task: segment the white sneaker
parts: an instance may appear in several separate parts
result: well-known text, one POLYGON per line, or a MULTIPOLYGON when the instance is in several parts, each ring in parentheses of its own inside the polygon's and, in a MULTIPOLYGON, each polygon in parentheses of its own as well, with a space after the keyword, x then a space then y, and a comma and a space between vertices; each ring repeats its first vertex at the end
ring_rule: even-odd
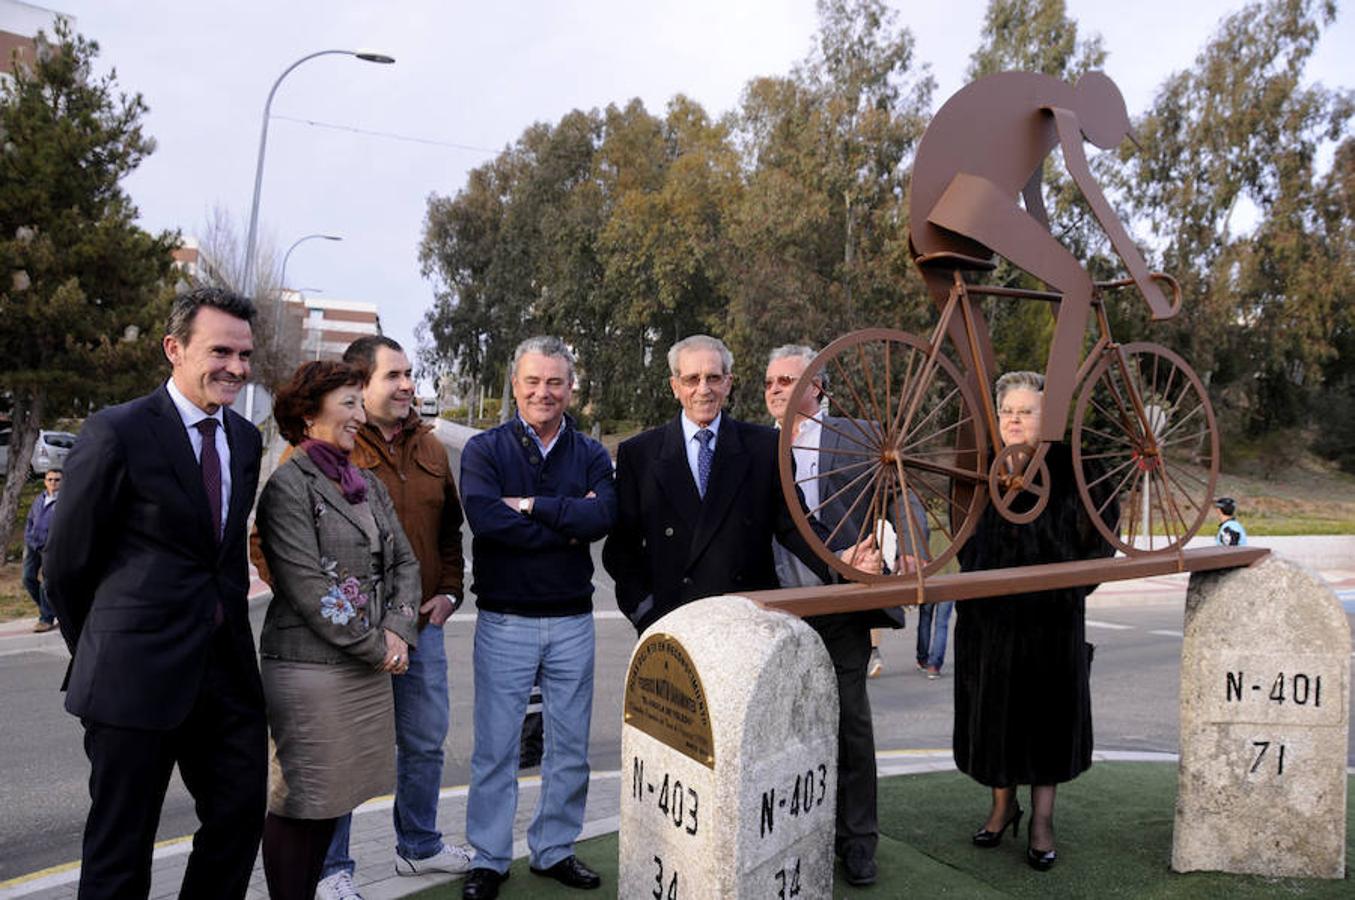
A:
POLYGON ((349 872, 340 872, 322 879, 318 884, 315 896, 316 900, 362 900, 361 896, 354 885, 349 872))
POLYGON ((868 678, 878 678, 882 673, 884 668, 882 659, 878 649, 872 649, 868 660, 867 673, 868 678))
POLYGON ((430 857, 419 859, 406 858, 397 851, 395 865, 397 874, 404 876, 414 876, 432 873, 465 874, 471 868, 472 854, 462 847, 448 845, 444 843, 439 852, 430 857))

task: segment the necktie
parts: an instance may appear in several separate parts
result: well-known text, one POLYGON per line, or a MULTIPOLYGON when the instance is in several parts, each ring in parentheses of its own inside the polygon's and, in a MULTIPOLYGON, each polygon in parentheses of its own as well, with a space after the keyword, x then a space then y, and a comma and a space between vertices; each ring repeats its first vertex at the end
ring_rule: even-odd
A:
POLYGON ((215 434, 218 423, 214 417, 201 420, 195 426, 202 436, 202 447, 200 460, 203 482, 208 499, 214 538, 220 544, 221 537, 222 483, 220 461, 215 442, 215 434))
POLYGON ((700 444, 697 461, 698 477, 698 489, 700 496, 704 498, 706 491, 713 461, 714 452, 709 445, 715 436, 711 430, 703 428, 694 435, 700 444))

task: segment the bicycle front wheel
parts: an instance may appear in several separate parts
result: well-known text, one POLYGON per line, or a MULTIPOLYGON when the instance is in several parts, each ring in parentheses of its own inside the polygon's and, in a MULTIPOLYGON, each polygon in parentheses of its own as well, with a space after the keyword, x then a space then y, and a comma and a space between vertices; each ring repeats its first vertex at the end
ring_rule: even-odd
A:
POLYGON ((909 567, 917 560, 924 574, 936 573, 952 559, 974 527, 986 495, 987 471, 984 432, 973 412, 977 407, 959 368, 944 355, 931 353, 927 342, 904 331, 869 329, 844 335, 823 349, 801 375, 786 407, 791 420, 808 391, 822 389, 822 411, 812 419, 818 439, 806 444, 792 421, 782 422, 779 461, 783 491, 798 530, 819 557, 845 577, 858 581, 881 582, 897 577, 915 577, 909 567), (837 552, 873 535, 890 571, 866 574, 839 559, 837 552), (800 506, 802 492, 809 509, 800 506))
POLYGON ((1212 505, 1219 464, 1219 441, 1213 410, 1202 382, 1179 354, 1153 343, 1132 343, 1108 350, 1087 377, 1076 405, 1072 436, 1074 468, 1079 494, 1096 527, 1116 549, 1132 556, 1180 549, 1202 526, 1212 505), (1110 514, 1116 503, 1119 513, 1117 522, 1110 514))

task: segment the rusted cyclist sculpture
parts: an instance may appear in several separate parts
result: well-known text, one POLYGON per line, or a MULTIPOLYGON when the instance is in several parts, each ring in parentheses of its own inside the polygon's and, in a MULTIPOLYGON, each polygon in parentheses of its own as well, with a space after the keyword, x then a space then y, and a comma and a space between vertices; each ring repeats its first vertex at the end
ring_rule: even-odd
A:
POLYGON ((986 501, 1011 521, 1032 521, 1043 508, 1050 492, 1044 458, 1051 442, 1063 441, 1072 409, 1071 446, 1079 494, 1105 537, 1127 556, 1177 555, 1211 510, 1220 443, 1204 385, 1179 355, 1155 343, 1116 344, 1104 305, 1107 290, 1135 286, 1157 321, 1175 316, 1182 298, 1174 278, 1149 269, 1095 181, 1083 150, 1083 139, 1108 149, 1131 137, 1124 99, 1107 75, 1089 72, 1074 87, 1047 75, 1009 72, 983 78, 962 89, 937 112, 919 145, 912 177, 910 247, 941 316, 929 339, 885 328, 853 332, 827 345, 802 376, 787 407, 792 413, 815 382, 826 382, 823 427, 836 431, 844 446, 822 471, 794 473, 792 428, 783 426, 780 451, 782 484, 801 531, 824 560, 854 581, 915 580, 920 602, 923 581, 946 566, 970 534, 986 501), (992 390, 995 362, 979 299, 987 297, 1052 302, 1057 316, 1046 372, 1040 445, 1002 448, 992 390), (1122 280, 1095 283, 1070 251, 1051 234, 1041 195, 1044 161, 1055 147, 1130 275, 1122 280), (931 555, 919 568, 894 560, 889 572, 870 577, 848 567, 829 549, 890 531, 915 537, 924 531, 908 495, 921 499, 931 534, 931 555), (795 496, 795 487, 816 479, 820 503, 843 502, 852 510, 838 527, 854 533, 815 533, 795 496), (969 278, 995 268, 996 253, 1052 288, 1042 291, 970 283, 969 278), (1120 521, 1105 523, 1101 514, 1112 498, 1119 499, 1120 521), (1088 321, 1094 313, 1098 338, 1082 359, 1088 321))

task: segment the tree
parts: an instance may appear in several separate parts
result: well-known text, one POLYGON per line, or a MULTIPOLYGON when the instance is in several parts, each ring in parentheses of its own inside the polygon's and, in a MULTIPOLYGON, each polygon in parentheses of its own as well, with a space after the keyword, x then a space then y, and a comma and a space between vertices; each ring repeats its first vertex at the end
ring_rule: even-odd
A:
POLYGON ((302 360, 301 335, 296 318, 286 315, 285 285, 281 284, 279 255, 275 241, 262 233, 258 236, 252 284, 244 284, 244 241, 229 212, 221 206, 214 206, 210 212, 201 232, 200 251, 209 264, 200 271, 200 281, 205 285, 226 288, 253 299, 259 312, 252 326, 255 348, 251 361, 251 379, 275 388, 285 382, 302 360))
MULTIPOLYGON (((819 0, 819 31, 812 52, 788 77, 760 78, 748 84, 734 125, 748 180, 730 230, 738 266, 734 274, 727 333, 744 382, 759 381, 767 349, 787 340, 821 345, 847 330, 869 326, 916 327, 927 320, 931 304, 912 269, 907 247, 906 199, 910 158, 923 132, 935 80, 915 61, 915 39, 880 0, 819 0)), ((753 396, 744 414, 762 416, 761 399, 753 396)))
POLYGON ((1170 76, 1136 129, 1147 152, 1126 158, 1123 193, 1129 205, 1157 234, 1163 268, 1180 278, 1186 299, 1169 338, 1202 375, 1226 421, 1253 434, 1301 419, 1321 378, 1323 363, 1334 357, 1351 281, 1351 219, 1339 204, 1340 177, 1322 178, 1316 168, 1320 150, 1347 135, 1354 105, 1350 92, 1303 84, 1303 73, 1323 28, 1334 20, 1337 5, 1329 0, 1266 0, 1249 4, 1224 20, 1191 69, 1170 76), (1250 233, 1237 234, 1239 208, 1254 209, 1257 224, 1250 233))
POLYGON ((32 66, 16 65, 12 81, 0 85, 0 382, 13 400, 13 432, 9 473, 0 499, 0 546, 7 546, 39 427, 57 416, 83 413, 98 404, 124 399, 150 386, 161 373, 160 326, 169 307, 171 254, 179 239, 176 233, 149 234, 134 225, 137 211, 119 184, 155 147, 139 124, 147 108, 140 95, 115 94, 116 73, 96 78, 89 73, 99 45, 73 33, 67 20, 58 19, 52 38, 38 34, 39 52, 32 66))

